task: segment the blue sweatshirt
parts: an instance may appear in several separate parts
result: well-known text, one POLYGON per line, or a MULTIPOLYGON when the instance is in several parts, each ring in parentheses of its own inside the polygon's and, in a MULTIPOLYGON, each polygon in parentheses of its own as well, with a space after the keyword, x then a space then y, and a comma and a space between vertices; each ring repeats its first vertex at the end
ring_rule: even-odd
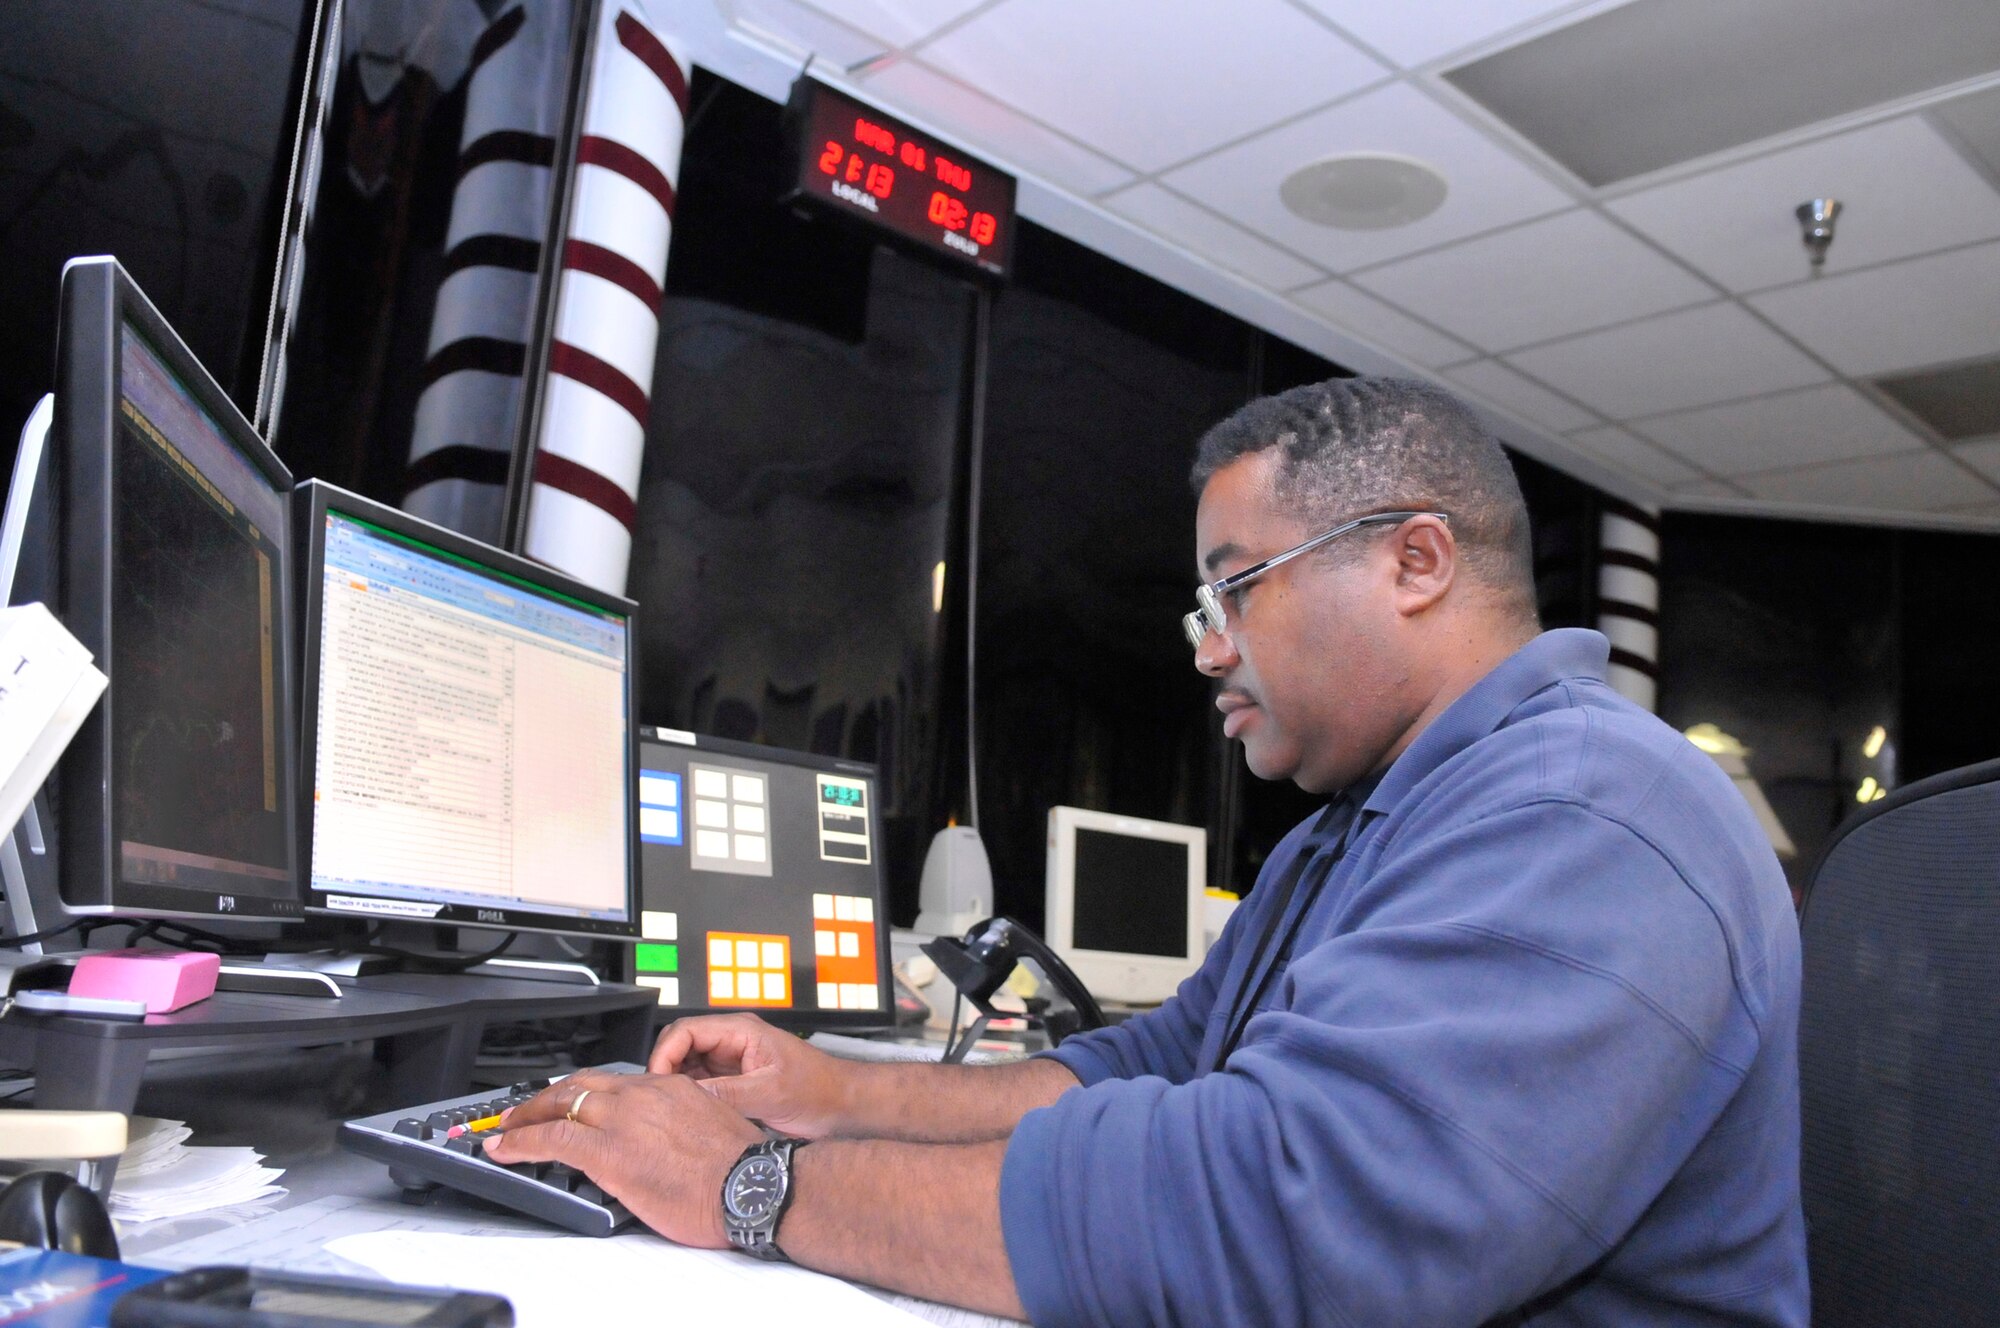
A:
POLYGON ((1608 643, 1593 631, 1548 631, 1501 664, 1427 726, 1366 797, 1345 852, 1315 894, 1305 876, 1287 911, 1302 914, 1295 944, 1224 1065, 1209 1072, 1237 996, 1258 986, 1249 962, 1283 890, 1269 889, 1301 853, 1335 853, 1310 820, 1286 836, 1198 973, 1158 1010, 1066 1042, 1053 1054, 1086 1086, 1023 1118, 1007 1150, 1000 1191, 1004 1236, 1020 1296, 1035 1324, 1476 1325, 1496 1319, 1541 1324, 1806 1325, 1808 1296, 1798 1174, 1798 938, 1788 890, 1769 846, 1731 780, 1689 742, 1603 683, 1608 643))

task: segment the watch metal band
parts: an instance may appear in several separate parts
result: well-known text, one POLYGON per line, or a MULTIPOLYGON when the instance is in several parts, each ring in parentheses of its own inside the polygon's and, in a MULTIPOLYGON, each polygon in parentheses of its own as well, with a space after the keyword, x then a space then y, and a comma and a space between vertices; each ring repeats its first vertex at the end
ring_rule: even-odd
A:
POLYGON ((732 1247, 755 1258, 771 1261, 791 1261, 775 1240, 776 1229, 794 1198, 792 1167, 793 1154, 807 1141, 788 1138, 761 1141, 746 1148, 726 1174, 721 1197, 727 1235, 732 1247), (758 1157, 768 1157, 776 1161, 784 1172, 784 1192, 774 1210, 761 1220, 752 1221, 741 1217, 733 1211, 729 1200, 731 1184, 744 1163, 758 1157))

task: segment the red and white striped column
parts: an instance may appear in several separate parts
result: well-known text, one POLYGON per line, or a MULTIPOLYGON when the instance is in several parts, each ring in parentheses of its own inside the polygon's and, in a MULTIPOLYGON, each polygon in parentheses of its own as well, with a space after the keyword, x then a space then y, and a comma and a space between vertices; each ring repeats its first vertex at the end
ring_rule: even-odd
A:
POLYGON ((671 49, 631 0, 609 0, 604 7, 583 115, 539 436, 536 440, 523 552, 601 589, 622 594, 630 559, 666 264, 688 102, 689 63, 671 49))
POLYGON ((1660 539, 1658 513, 1606 497, 1601 518, 1598 587, 1598 629, 1611 641, 1607 680, 1620 694, 1651 711, 1657 711, 1659 574, 1660 539))
POLYGON ((446 241, 445 270, 432 318, 422 392, 416 410, 403 506, 408 511, 490 543, 502 539, 507 470, 523 395, 523 376, 544 235, 548 224, 562 99, 540 90, 562 86, 570 28, 564 5, 516 4, 497 15, 472 47, 456 186, 446 241))

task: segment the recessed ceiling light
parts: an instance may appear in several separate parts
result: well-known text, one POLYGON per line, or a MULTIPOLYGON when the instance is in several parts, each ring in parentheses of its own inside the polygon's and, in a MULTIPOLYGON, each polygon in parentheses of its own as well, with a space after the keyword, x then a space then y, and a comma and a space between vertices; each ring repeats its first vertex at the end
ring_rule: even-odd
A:
POLYGON ((1416 159, 1388 153, 1355 153, 1331 157, 1305 166, 1286 178, 1280 188, 1281 199, 1290 211, 1311 223, 1348 230, 1382 230, 1410 224, 1430 215, 1442 205, 1447 193, 1447 183, 1435 169, 1416 159))

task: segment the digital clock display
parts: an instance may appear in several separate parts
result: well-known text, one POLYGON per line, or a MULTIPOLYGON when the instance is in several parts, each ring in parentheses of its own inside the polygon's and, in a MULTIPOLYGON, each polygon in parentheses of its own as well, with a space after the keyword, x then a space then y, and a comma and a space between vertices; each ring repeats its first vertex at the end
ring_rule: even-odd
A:
POLYGON ((822 802, 837 806, 857 808, 862 805, 862 789, 857 785, 838 785, 822 783, 820 789, 822 802))
POLYGON ((810 79, 800 79, 791 98, 800 129, 796 193, 886 230, 923 247, 997 276, 1006 276, 1014 226, 1015 179, 962 151, 810 79))

